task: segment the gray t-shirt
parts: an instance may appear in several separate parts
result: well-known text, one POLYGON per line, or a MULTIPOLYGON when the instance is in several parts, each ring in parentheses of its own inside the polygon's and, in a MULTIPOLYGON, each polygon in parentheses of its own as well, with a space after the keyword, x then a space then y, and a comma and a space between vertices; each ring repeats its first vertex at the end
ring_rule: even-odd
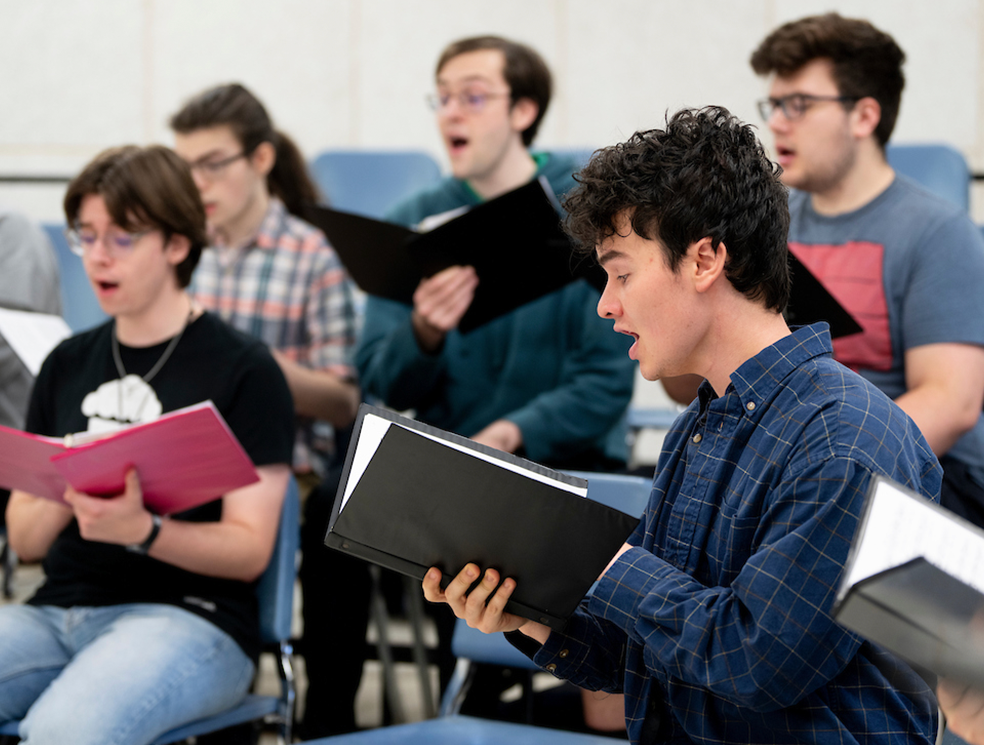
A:
MULTIPOLYGON (((59 315, 62 309, 57 261, 49 241, 43 230, 25 217, 0 205, 0 307, 41 312, 59 315)), ((0 425, 22 429, 34 378, 0 335, 0 425)))
MULTIPOLYGON (((790 249, 862 326, 863 332, 834 340, 834 357, 861 374, 894 400, 906 391, 904 353, 911 348, 937 343, 960 343, 984 345, 984 238, 965 212, 926 191, 906 177, 898 175, 888 189, 859 210, 831 217, 814 212, 808 193, 792 191, 790 197, 790 249)), ((947 454, 971 466, 976 476, 984 483, 984 414, 973 429, 960 438, 947 454)))

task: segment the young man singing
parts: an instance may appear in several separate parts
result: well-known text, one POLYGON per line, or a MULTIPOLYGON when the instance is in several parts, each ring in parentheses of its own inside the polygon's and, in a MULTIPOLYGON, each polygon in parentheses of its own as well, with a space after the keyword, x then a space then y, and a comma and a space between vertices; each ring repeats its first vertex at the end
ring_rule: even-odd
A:
POLYGON ((752 131, 721 108, 677 112, 663 129, 638 133, 626 142, 600 151, 579 175, 580 186, 566 199, 569 231, 601 262, 609 278, 597 312, 634 340, 630 353, 647 379, 695 373, 705 379, 697 398, 669 431, 657 468, 651 500, 638 528, 613 559, 562 633, 502 611, 516 581, 469 563, 443 591, 438 571, 431 569, 422 586, 428 600, 448 603, 458 617, 486 632, 520 632, 515 643, 544 668, 585 688, 624 692, 627 729, 632 742, 932 742, 936 733, 936 703, 926 682, 902 662, 834 623, 832 604, 872 475, 883 474, 934 499, 941 479, 938 463, 918 429, 900 408, 868 382, 833 360, 826 324, 789 329, 781 316, 790 288, 786 246, 788 219, 786 190, 752 131))

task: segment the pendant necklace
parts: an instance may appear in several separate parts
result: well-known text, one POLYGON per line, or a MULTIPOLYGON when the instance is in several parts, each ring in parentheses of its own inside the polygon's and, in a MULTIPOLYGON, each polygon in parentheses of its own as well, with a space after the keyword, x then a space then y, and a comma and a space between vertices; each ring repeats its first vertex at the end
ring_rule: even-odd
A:
MULTIPOLYGON (((194 305, 192 304, 182 327, 176 336, 171 339, 161 356, 149 371, 143 376, 132 375, 131 377, 139 377, 146 385, 154 378, 168 360, 178 345, 194 314, 194 305)), ((122 422, 123 414, 123 395, 124 381, 128 376, 121 355, 120 347, 114 322, 111 337, 112 354, 116 369, 120 379, 120 383, 118 387, 118 412, 122 422)), ((141 414, 150 394, 146 393, 132 420, 139 423, 141 414)))

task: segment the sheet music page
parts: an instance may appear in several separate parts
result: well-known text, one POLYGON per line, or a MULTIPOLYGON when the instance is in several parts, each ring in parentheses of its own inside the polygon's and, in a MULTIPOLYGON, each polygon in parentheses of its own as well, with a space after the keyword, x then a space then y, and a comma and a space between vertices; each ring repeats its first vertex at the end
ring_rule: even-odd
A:
MULTIPOLYGON (((340 509, 343 510, 390 426, 402 426, 387 419, 368 413, 363 419, 362 425, 348 480, 340 509)), ((551 479, 545 475, 525 469, 517 465, 499 460, 489 455, 469 449, 462 445, 416 430, 410 429, 415 433, 454 449, 531 479, 557 487, 585 498, 588 490, 551 479)))
POLYGON ((34 377, 37 376, 43 361, 59 342, 71 335, 71 330, 60 316, 0 308, 0 333, 34 377))
POLYGON ((932 507, 926 501, 916 498, 886 482, 880 482, 877 487, 858 550, 848 578, 849 585, 913 559, 921 557, 968 585, 984 593, 984 537, 975 530, 932 507))

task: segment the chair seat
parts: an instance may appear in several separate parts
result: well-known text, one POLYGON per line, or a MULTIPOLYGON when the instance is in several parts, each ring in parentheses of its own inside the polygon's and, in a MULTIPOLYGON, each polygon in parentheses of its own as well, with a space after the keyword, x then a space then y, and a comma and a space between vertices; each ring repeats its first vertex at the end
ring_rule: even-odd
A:
POLYGON ((170 730, 155 739, 153 745, 164 745, 183 741, 191 737, 195 737, 224 729, 233 726, 261 719, 269 715, 278 713, 280 701, 276 696, 265 696, 250 694, 237 706, 221 714, 194 721, 170 730))
POLYGON ((571 732, 462 716, 452 716, 415 723, 400 725, 310 741, 306 745, 413 745, 417 743, 424 745, 500 745, 505 742, 511 745, 611 745, 613 739, 604 736, 571 732))
MULTIPOLYGON (((154 745, 167 745, 236 725, 258 720, 268 715, 279 713, 279 698, 272 696, 265 696, 250 694, 237 706, 219 715, 194 721, 171 730, 154 739, 154 745)), ((13 721, 0 724, 0 735, 18 735, 19 721, 13 721)))

